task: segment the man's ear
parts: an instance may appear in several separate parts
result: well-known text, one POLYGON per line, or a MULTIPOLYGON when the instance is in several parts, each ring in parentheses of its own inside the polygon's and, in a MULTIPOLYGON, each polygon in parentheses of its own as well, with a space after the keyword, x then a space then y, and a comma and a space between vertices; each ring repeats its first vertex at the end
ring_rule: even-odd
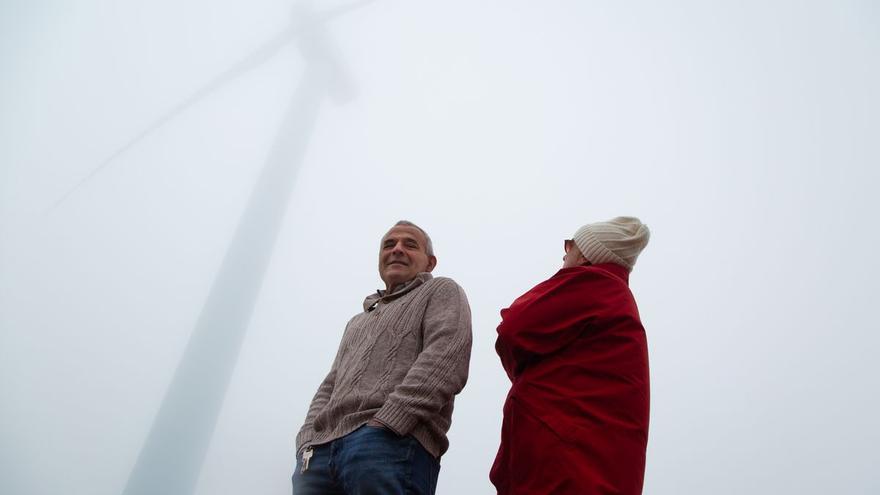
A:
POLYGON ((425 271, 427 272, 431 272, 435 267, 437 263, 437 258, 434 256, 429 256, 428 259, 428 265, 425 271))

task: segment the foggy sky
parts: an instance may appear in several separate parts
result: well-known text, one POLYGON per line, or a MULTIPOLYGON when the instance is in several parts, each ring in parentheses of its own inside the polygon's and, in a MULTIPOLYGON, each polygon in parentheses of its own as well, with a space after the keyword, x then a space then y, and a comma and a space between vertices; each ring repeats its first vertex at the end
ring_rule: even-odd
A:
MULTIPOLYGON (((648 335, 652 385, 651 424, 644 494, 867 494, 880 492, 877 459, 880 373, 875 305, 880 292, 876 219, 880 148, 880 10, 868 1, 764 2, 377 2, 326 24, 352 85, 349 99, 323 99, 200 476, 197 494, 288 494, 295 437, 317 385, 328 371, 345 324, 380 282, 377 272, 378 240, 395 220, 410 219, 432 234, 439 262, 434 274, 452 277, 466 290, 473 313, 474 345, 468 385, 456 401, 448 453, 442 458, 438 494, 494 494, 487 475, 499 441, 502 404, 509 385, 493 349, 499 309, 560 268, 563 242, 582 224, 621 215, 639 215, 653 233, 629 280, 648 335)), ((0 430, 0 493, 117 495, 123 489, 204 302, 306 64, 296 40, 167 121, 53 206, 114 152, 174 106, 294 22, 290 1, 78 2, 8 0, 0 4, 0 430)), ((313 2, 319 13, 344 3, 313 2)))

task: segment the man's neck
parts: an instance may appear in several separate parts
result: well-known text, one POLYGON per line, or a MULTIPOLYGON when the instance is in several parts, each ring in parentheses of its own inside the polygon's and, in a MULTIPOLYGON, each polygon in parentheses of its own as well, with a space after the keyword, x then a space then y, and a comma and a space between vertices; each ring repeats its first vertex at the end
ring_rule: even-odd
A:
POLYGON ((415 280, 419 276, 417 276, 409 280, 402 282, 395 283, 391 285, 386 285, 386 289, 382 295, 388 295, 393 294, 398 291, 403 289, 415 280))

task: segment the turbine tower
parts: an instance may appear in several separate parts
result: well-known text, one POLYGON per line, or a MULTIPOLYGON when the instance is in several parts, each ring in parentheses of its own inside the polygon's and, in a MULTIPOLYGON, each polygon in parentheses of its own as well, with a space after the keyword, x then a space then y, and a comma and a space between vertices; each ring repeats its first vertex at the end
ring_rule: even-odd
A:
POLYGON ((296 39, 306 64, 304 74, 293 94, 265 164, 254 186, 190 338, 123 491, 123 495, 188 495, 195 491, 201 469, 258 295, 307 145, 324 97, 344 101, 352 96, 351 83, 324 26, 329 20, 371 2, 365 1, 316 15, 307 5, 299 4, 294 9, 291 26, 164 114, 112 154, 55 204, 55 208, 124 153, 174 117, 236 77, 268 60, 290 40, 296 39))

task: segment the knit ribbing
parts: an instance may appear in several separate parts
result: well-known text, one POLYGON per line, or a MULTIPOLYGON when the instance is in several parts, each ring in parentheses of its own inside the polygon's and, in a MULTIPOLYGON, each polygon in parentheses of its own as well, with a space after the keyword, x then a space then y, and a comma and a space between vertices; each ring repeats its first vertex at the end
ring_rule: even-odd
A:
POLYGON ((649 241, 650 233, 648 227, 635 217, 617 217, 605 222, 598 222, 582 226, 574 235, 573 239, 584 257, 593 264, 612 262, 624 267, 631 271, 639 255, 649 241))

